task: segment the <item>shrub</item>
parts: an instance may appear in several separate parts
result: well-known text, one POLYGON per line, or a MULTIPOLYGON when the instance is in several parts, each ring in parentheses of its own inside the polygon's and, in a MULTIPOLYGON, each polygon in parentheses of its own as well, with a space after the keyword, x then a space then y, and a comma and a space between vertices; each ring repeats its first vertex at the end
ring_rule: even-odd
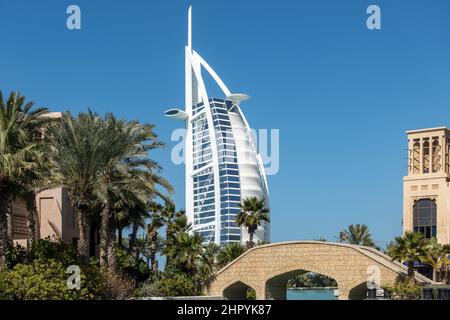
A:
POLYGON ((396 282, 392 287, 384 288, 389 291, 391 295, 392 299, 405 300, 416 300, 422 298, 422 286, 416 284, 409 280, 404 280, 396 282))
POLYGON ((69 245, 60 239, 47 237, 47 238, 34 241, 31 249, 28 254, 28 261, 39 259, 45 260, 50 259, 56 260, 66 266, 79 263, 77 252, 74 246, 69 245))
POLYGON ((192 278, 184 273, 178 272, 167 272, 163 273, 159 273, 150 277, 139 289, 134 292, 136 296, 144 297, 157 296, 161 297, 176 296, 192 296, 201 295, 202 293, 198 288, 198 286, 192 278))
POLYGON ((81 266, 80 260, 74 247, 56 238, 47 238, 35 241, 29 251, 20 246, 12 246, 5 251, 6 262, 3 270, 0 270, 0 300, 8 299, 27 300, 44 300, 51 299, 56 300, 77 299, 124 299, 129 297, 135 288, 135 281, 128 279, 132 277, 139 280, 148 278, 150 270, 146 263, 141 259, 137 259, 124 250, 118 252, 118 265, 120 273, 116 274, 101 270, 98 266, 98 261, 91 260, 87 266, 81 266), (68 289, 66 282, 69 276, 66 272, 69 265, 79 265, 81 269, 81 290, 68 289))
POLYGON ((18 245, 12 245, 7 247, 5 251, 5 258, 6 266, 11 269, 18 264, 27 264, 32 262, 37 259, 45 260, 52 259, 62 263, 64 265, 78 264, 79 260, 75 248, 55 237, 53 238, 47 237, 47 238, 34 241, 32 247, 28 250, 22 246, 18 245))
POLYGON ((105 270, 102 274, 102 279, 101 298, 111 300, 121 300, 126 299, 132 296, 132 294, 135 289, 135 282, 123 275, 109 272, 105 270))
POLYGON ((133 279, 137 282, 143 282, 147 280, 150 276, 151 270, 147 263, 140 258, 137 258, 126 250, 122 248, 118 248, 116 251, 116 263, 118 268, 128 277, 133 279))
POLYGON ((250 289, 247 289, 246 295, 246 299, 249 300, 256 300, 256 291, 252 288, 248 288, 250 289))
POLYGON ((28 255, 27 249, 20 245, 7 245, 4 252, 5 262, 5 264, 7 268, 12 268, 16 265, 20 263, 25 263, 28 259, 27 255, 28 255))
POLYGON ((30 300, 49 300, 94 299, 99 297, 104 286, 102 282, 102 278, 96 266, 92 264, 81 270, 81 290, 69 289, 66 282, 68 277, 66 273, 66 267, 60 262, 53 259, 44 260, 42 259, 37 259, 29 264, 16 264, 13 269, 6 270, 0 273, 0 298, 5 299, 30 300))

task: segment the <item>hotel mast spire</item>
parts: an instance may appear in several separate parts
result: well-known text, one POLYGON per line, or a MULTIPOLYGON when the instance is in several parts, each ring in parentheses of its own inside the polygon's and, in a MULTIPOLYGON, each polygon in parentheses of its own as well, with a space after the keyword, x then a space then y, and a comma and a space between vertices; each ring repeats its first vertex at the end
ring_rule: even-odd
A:
POLYGON ((188 16, 188 48, 191 49, 192 49, 192 6, 189 7, 188 16))

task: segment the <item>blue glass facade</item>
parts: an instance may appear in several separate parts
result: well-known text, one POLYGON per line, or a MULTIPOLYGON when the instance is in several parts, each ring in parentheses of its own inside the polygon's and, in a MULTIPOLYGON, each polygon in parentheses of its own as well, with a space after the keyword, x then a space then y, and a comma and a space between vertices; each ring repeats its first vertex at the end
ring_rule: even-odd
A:
POLYGON ((193 178, 194 212, 194 226, 207 225, 195 231, 202 236, 206 242, 215 241, 214 229, 210 223, 216 224, 216 206, 215 195, 219 191, 220 201, 220 243, 241 242, 241 229, 235 223, 236 217, 239 212, 239 204, 241 200, 241 191, 239 169, 237 159, 236 148, 228 112, 233 108, 232 102, 212 97, 209 101, 212 116, 219 166, 220 189, 215 191, 214 174, 212 167, 212 154, 209 130, 205 107, 202 102, 193 107, 193 169, 196 173, 193 178), (201 170, 204 166, 206 170, 201 170))

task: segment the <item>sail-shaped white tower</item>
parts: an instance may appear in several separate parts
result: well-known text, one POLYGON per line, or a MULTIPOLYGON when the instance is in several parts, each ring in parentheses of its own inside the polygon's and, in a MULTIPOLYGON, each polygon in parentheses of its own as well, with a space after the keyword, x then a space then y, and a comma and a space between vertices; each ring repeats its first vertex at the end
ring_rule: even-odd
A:
MULTIPOLYGON (((240 104, 250 98, 244 94, 232 94, 217 74, 208 64, 192 47, 192 10, 190 6, 188 16, 188 43, 185 49, 185 82, 186 87, 185 98, 185 111, 174 109, 166 110, 166 116, 185 122, 187 128, 185 143, 186 187, 186 214, 193 227, 192 231, 201 235, 206 243, 212 242, 221 245, 231 242, 246 243, 248 236, 246 230, 237 226, 235 222, 241 201, 247 197, 257 197, 265 200, 267 207, 269 203, 267 182, 261 158, 257 152, 255 142, 249 126, 241 110, 240 104), (223 98, 209 98, 202 76, 203 69, 207 71, 225 94, 223 98)), ((254 241, 270 241, 270 225, 265 223, 256 232, 254 241)))

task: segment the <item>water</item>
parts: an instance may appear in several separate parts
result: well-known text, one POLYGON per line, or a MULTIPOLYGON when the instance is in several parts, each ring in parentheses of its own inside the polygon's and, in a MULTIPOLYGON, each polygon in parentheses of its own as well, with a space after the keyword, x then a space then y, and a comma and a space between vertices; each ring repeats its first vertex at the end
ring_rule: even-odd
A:
POLYGON ((289 289, 287 291, 287 300, 337 300, 337 296, 336 298, 333 293, 334 289, 321 289, 317 290, 317 289, 295 290, 289 289))

